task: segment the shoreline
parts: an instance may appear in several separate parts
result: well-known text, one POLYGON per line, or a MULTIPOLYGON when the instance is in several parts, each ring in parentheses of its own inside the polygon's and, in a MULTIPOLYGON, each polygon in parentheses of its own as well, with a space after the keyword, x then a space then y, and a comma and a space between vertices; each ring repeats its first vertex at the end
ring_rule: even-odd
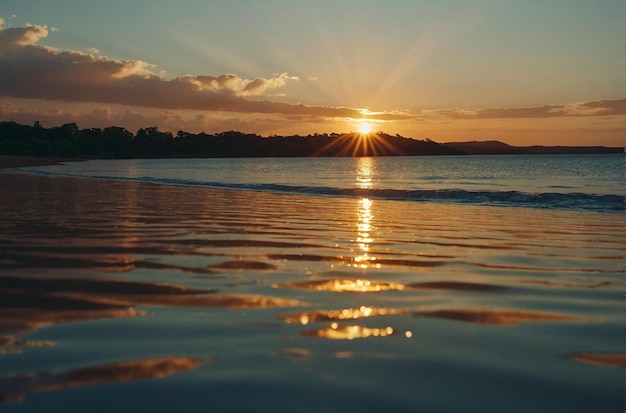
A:
MULTIPOLYGON (((8 155, 0 154, 0 170, 7 169, 25 167, 39 166, 56 165, 68 162, 82 162, 98 158, 78 158, 56 157, 42 157, 30 156, 8 155)), ((495 155, 499 156, 522 155, 543 155, 545 154, 508 154, 465 154, 459 156, 491 156, 495 155)), ((198 159, 200 158, 213 159, 208 157, 200 157, 196 158, 192 157, 166 157, 160 159, 185 159, 189 158, 198 159)), ((155 158, 110 158, 111 160, 122 159, 157 159, 155 158)), ((553 154, 547 153, 545 155, 573 155, 568 153, 553 154)), ((593 155, 593 153, 582 153, 579 155, 593 155)), ((229 157, 217 157, 214 159, 225 159, 229 157)), ((607 153, 607 155, 612 154, 618 154, 616 153, 607 153)), ((456 155, 444 155, 447 156, 458 156, 456 155)))
POLYGON ((13 156, 15 155, 0 155, 0 169, 7 169, 23 167, 54 165, 61 164, 65 162, 76 162, 83 161, 86 159, 78 158, 45 157, 13 156))

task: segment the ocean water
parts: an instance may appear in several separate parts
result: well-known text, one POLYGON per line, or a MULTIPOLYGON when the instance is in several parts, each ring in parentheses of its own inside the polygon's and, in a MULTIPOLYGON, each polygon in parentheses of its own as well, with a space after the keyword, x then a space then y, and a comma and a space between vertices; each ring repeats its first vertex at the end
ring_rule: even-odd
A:
POLYGON ((359 197, 413 201, 439 201, 488 205, 518 206, 625 212, 624 196, 626 192, 624 155, 531 155, 527 156, 455 156, 355 158, 191 159, 94 161, 22 169, 27 171, 60 176, 75 176, 206 187, 317 195, 359 197))
POLYGON ((626 222, 623 155, 560 156, 130 160, 81 162, 0 172, 0 410, 16 412, 49 411, 197 411, 348 412, 352 411, 453 412, 610 412, 623 410, 624 335, 623 298, 625 288, 626 222))

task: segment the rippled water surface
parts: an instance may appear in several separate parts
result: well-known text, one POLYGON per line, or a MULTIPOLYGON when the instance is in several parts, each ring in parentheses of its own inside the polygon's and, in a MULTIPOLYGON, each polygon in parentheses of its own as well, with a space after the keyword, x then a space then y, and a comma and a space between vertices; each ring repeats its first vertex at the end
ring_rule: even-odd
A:
MULTIPOLYGON (((158 176, 158 161, 137 161, 153 165, 150 174, 142 169, 140 181, 174 179, 176 185, 21 174, 0 174, 0 404, 0 410, 20 412, 45 411, 294 411, 561 412, 608 412, 623 409, 624 330, 623 301, 626 250, 623 212, 571 208, 511 206, 371 197, 356 193, 328 196, 278 193, 267 186, 246 191, 202 187, 197 181, 226 183, 226 178, 195 178, 193 187, 182 182, 183 177, 158 176)), ((327 188, 406 189, 378 180, 376 159, 353 160, 351 183, 322 183, 327 188)), ((93 168, 93 175, 112 177, 110 170, 126 171, 119 162, 84 162, 79 168, 93 168)), ((241 182, 312 187, 316 182, 265 182, 260 172, 241 182)), ((621 189, 606 182, 593 193, 621 195, 621 189)), ((458 186, 447 183, 434 189, 472 189, 471 185, 458 186)), ((493 190, 498 183, 487 180, 477 191, 493 190)), ((581 188, 589 177, 581 177, 576 192, 581 188)), ((233 171, 244 167, 231 159, 233 171)), ((516 191, 527 192, 521 183, 516 191)))

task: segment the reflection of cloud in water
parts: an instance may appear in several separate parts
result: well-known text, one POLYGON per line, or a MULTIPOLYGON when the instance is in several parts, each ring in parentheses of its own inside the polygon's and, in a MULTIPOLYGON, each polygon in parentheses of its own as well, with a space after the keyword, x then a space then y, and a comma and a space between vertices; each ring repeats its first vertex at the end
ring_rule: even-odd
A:
POLYGON ((94 279, 25 278, 19 277, 0 277, 0 334, 32 330, 46 325, 109 318, 134 317, 145 313, 134 308, 138 305, 198 307, 241 308, 261 308, 297 306, 297 300, 255 295, 230 295, 218 294, 213 289, 194 289, 172 284, 151 283, 94 279))
POLYGON ((137 360, 94 366, 57 373, 41 372, 16 375, 0 380, 0 403, 16 402, 21 400, 29 393, 51 391, 90 386, 160 378, 196 368, 203 363, 210 360, 206 358, 164 357, 148 359, 137 360))
POLYGON ((382 282, 360 279, 331 279, 329 280, 320 280, 298 281, 288 282, 279 284, 275 284, 275 286, 287 288, 293 288, 320 291, 347 292, 375 292, 393 290, 402 290, 406 287, 400 283, 386 282, 382 282))
POLYGON ((385 337, 394 335, 394 330, 392 327, 376 328, 372 328, 355 325, 345 326, 340 326, 336 323, 332 323, 330 326, 314 330, 302 331, 300 334, 304 336, 308 336, 324 338, 334 340, 350 340, 362 338, 377 337, 385 337))
POLYGON ((473 309, 455 309, 453 310, 442 310, 416 313, 416 315, 423 316, 440 318, 484 324, 501 325, 512 325, 525 322, 542 321, 575 321, 579 319, 564 315, 549 313, 493 309, 495 310, 473 309))
MULTIPOLYGON (((146 313, 127 306, 122 306, 100 303, 101 309, 93 308, 88 310, 77 308, 70 308, 46 309, 28 308, 0 309, 0 333, 16 333, 32 331, 53 324, 59 324, 72 322, 96 320, 106 318, 125 318, 143 315, 146 313)), ((66 300, 62 300, 66 306, 69 302, 66 300)))
POLYGON ((148 294, 153 295, 189 295, 215 292, 215 290, 193 289, 178 285, 159 283, 150 283, 101 279, 65 278, 37 278, 0 276, 0 286, 4 292, 11 291, 15 294, 52 293, 71 293, 75 292, 83 294, 112 295, 123 296, 148 294))
POLYGON ((581 353, 576 354, 570 354, 565 356, 566 358, 589 364, 597 365, 604 367, 614 367, 619 368, 626 369, 626 354, 622 353, 614 354, 603 354, 581 353))

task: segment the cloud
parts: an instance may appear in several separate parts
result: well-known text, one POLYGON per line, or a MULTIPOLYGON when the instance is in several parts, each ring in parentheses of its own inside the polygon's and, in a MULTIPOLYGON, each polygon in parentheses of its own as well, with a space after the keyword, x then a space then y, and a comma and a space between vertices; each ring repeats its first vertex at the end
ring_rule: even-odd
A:
POLYGON ((298 81, 299 77, 290 76, 286 73, 282 73, 271 79, 257 78, 252 80, 242 79, 236 75, 232 74, 228 74, 217 76, 193 76, 189 75, 178 78, 179 81, 187 82, 195 87, 199 92, 209 91, 228 95, 243 96, 257 96, 261 95, 270 89, 279 88, 285 86, 289 80, 298 81))
POLYGON ((0 96, 73 102, 93 102, 175 110, 199 110, 248 113, 268 113, 290 115, 309 115, 323 117, 353 118, 362 117, 358 109, 308 106, 301 104, 290 104, 265 100, 250 100, 254 96, 261 96, 270 90, 282 88, 289 82, 298 81, 297 77, 284 73, 278 74, 271 78, 244 79, 234 74, 225 74, 217 76, 205 75, 187 75, 171 79, 166 79, 154 72, 154 66, 141 60, 115 60, 103 56, 95 57, 91 54, 77 51, 63 51, 38 45, 37 42, 49 34, 47 26, 32 25, 25 27, 4 29, 4 19, 0 25, 0 96))
POLYGON ((432 111, 428 111, 430 113, 456 119, 471 120, 500 119, 547 118, 566 117, 601 116, 622 116, 626 115, 626 99, 618 100, 605 100, 567 105, 548 105, 532 107, 504 108, 494 108, 477 110, 471 109, 447 109, 432 111))
POLYGON ((130 108, 122 106, 104 106, 88 103, 77 106, 66 104, 57 105, 53 102, 25 101, 10 99, 0 100, 0 120, 10 120, 23 124, 31 124, 38 120, 45 128, 72 122, 77 123, 81 128, 98 127, 121 126, 133 132, 151 125, 158 125, 161 130, 175 132, 181 130, 194 133, 202 132, 215 133, 231 130, 262 134, 282 134, 309 133, 303 131, 330 132, 337 132, 336 118, 313 116, 272 114, 194 111, 179 111, 158 109, 130 108))
POLYGON ((626 99, 621 99, 619 100, 605 100, 588 102, 580 104, 579 106, 584 109, 591 110, 591 113, 588 115, 597 116, 610 116, 614 115, 621 116, 626 115, 626 99))
POLYGON ((4 29, 4 19, 0 18, 0 53, 13 49, 19 48, 36 44, 41 38, 45 38, 49 32, 47 26, 29 25, 25 27, 4 29))
MULTIPOLYGON (((45 127, 59 126, 66 123, 75 122, 82 128, 105 128, 111 126, 121 126, 134 133, 138 129, 156 125, 162 130, 174 133, 178 131, 216 133, 232 130, 269 136, 275 134, 286 136, 296 134, 347 132, 355 129, 356 123, 353 118, 320 117, 315 115, 295 115, 200 111, 179 111, 86 103, 78 105, 70 103, 0 98, 0 120, 10 120, 23 124, 32 124, 37 120, 45 127)), ((372 119, 376 128, 391 134, 397 133, 417 139, 429 138, 438 142, 470 140, 500 140, 510 144, 523 146, 552 144, 557 145, 587 145, 624 146, 624 117, 565 116, 560 118, 534 119, 530 118, 463 121, 443 118, 432 112, 423 112, 424 117, 403 121, 379 122, 373 114, 372 119)), ((570 107, 579 107, 579 103, 570 107)))
POLYGON ((503 108, 497 108, 477 110, 449 109, 436 111, 437 114, 456 119, 489 119, 512 118, 548 118, 565 116, 566 112, 563 106, 555 106, 545 105, 537 107, 503 108))

